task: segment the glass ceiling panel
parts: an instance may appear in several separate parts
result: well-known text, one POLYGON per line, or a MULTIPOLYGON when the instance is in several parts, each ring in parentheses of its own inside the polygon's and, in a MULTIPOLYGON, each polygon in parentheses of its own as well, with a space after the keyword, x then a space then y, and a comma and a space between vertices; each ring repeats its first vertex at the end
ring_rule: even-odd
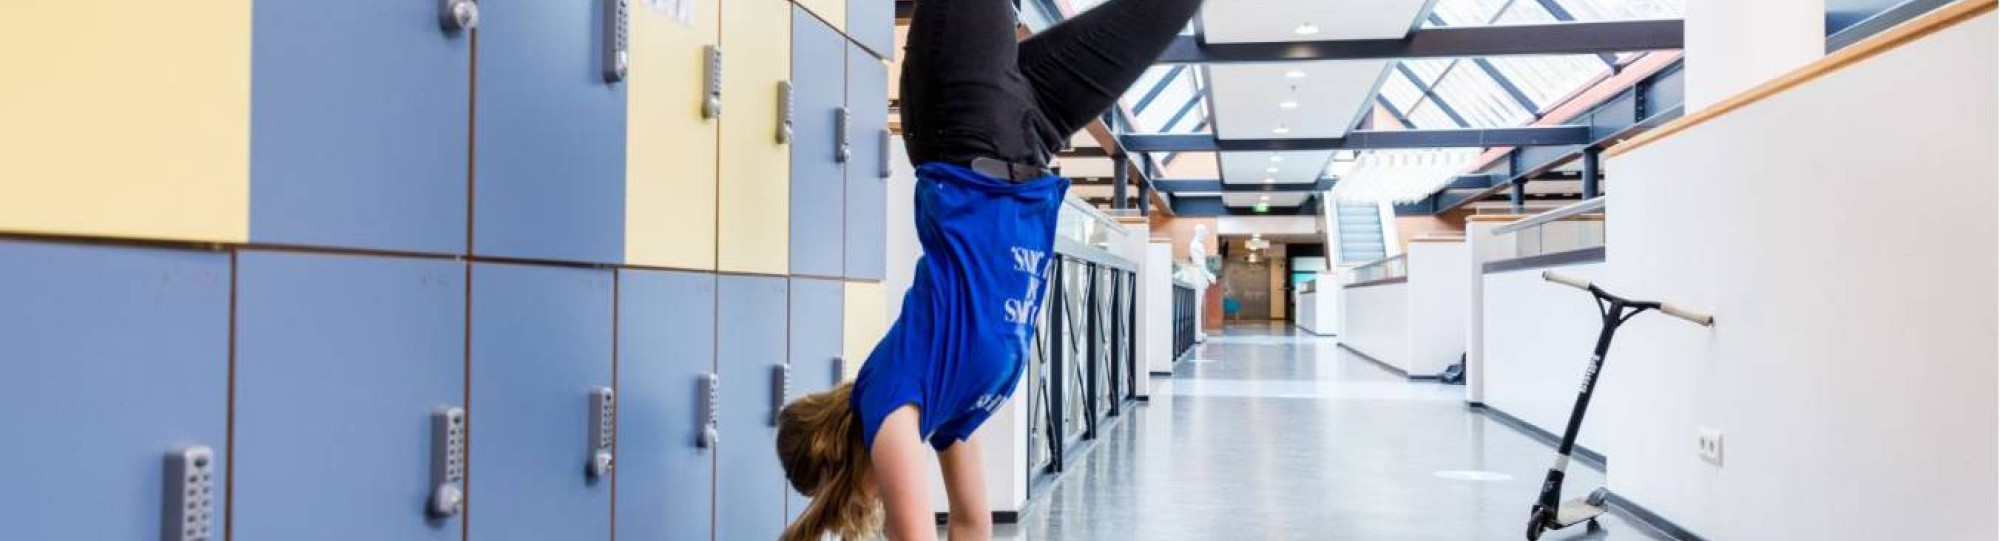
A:
POLYGON ((1449 71, 1433 90, 1435 95, 1454 110, 1472 127, 1488 127, 1515 126, 1532 119, 1534 112, 1525 110, 1495 81, 1471 63, 1462 63, 1449 71))
MULTIPOLYGON (((1136 110, 1132 119, 1133 125, 1130 131, 1136 133, 1156 133, 1164 130, 1166 124, 1187 105, 1190 100, 1199 96, 1198 86, 1194 75, 1198 70, 1184 70, 1167 84, 1161 91, 1144 109, 1136 110)), ((1128 91, 1127 98, 1130 105, 1136 108, 1140 99, 1153 88, 1150 84, 1136 85, 1128 91)), ((1191 111, 1188 116, 1196 116, 1191 111)), ((1163 69, 1155 66, 1154 70, 1163 69)))
POLYGON ((1498 57, 1487 60, 1495 70, 1512 83, 1539 108, 1545 110, 1570 96, 1583 87, 1608 74, 1611 70, 1600 58, 1593 55, 1569 55, 1563 56, 1529 57, 1498 57))
POLYGON ((1405 113, 1413 125, 1418 129, 1450 129, 1462 127, 1449 116, 1437 107, 1436 103, 1427 101, 1418 105, 1416 109, 1405 113))
POLYGON ((1587 21, 1614 20, 1677 18, 1685 16, 1684 0, 1553 0, 1578 20, 1587 21))
POLYGON ((1398 111, 1407 111, 1422 97, 1423 93, 1409 78, 1397 73, 1393 73, 1384 79, 1380 94, 1398 111))

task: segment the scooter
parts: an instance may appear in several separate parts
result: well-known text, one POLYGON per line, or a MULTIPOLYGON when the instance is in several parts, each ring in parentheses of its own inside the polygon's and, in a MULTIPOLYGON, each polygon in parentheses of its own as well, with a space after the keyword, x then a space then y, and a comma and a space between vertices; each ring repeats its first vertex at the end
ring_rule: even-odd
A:
POLYGON ((1545 271, 1542 276, 1545 280, 1587 291, 1592 294, 1598 305, 1602 320, 1601 330, 1562 438, 1557 448, 1558 455, 1543 484, 1537 502, 1533 505, 1526 533, 1527 540, 1536 541, 1545 532, 1587 523, 1587 531, 1595 532, 1601 529, 1596 519, 1608 510, 1605 501, 1609 495, 1605 489, 1598 488, 1585 497, 1565 502, 1561 501, 1562 484, 1580 428, 1602 366, 1616 330, 1629 319, 1641 313, 1652 310, 1706 327, 1714 324, 1711 316, 1688 311, 1663 302, 1630 300, 1609 293, 1587 281, 1545 271))

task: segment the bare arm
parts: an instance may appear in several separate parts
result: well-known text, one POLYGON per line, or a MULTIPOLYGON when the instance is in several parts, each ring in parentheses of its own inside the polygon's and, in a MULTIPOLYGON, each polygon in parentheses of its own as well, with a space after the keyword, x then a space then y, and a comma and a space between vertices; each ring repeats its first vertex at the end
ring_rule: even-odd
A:
POLYGON ((983 471, 983 463, 978 447, 968 439, 954 444, 938 453, 950 505, 948 538, 952 541, 989 541, 992 537, 991 511, 986 498, 986 487, 983 471))
POLYGON ((924 453, 927 449, 919 433, 918 422, 919 410, 913 405, 906 405, 892 413, 883 421, 870 451, 872 470, 886 514, 886 533, 891 541, 935 541, 937 537, 935 518, 929 495, 924 453))

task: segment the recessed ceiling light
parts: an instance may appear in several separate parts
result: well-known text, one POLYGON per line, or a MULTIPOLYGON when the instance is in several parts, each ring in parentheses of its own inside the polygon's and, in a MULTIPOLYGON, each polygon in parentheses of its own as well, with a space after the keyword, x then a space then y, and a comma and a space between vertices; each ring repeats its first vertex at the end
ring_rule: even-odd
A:
POLYGON ((1290 130, 1287 126, 1281 125, 1273 129, 1272 132, 1276 134, 1286 134, 1290 132, 1290 130))
POLYGON ((1311 22, 1304 22, 1295 28, 1294 33, 1300 35, 1310 35, 1320 33, 1320 28, 1311 22))
POLYGON ((1286 100, 1279 103, 1279 107, 1283 109, 1296 109, 1299 105, 1298 101, 1292 100, 1286 100))
POLYGON ((1274 166, 1266 168, 1267 173, 1278 173, 1281 168, 1274 166))
POLYGON ((1260 196, 1260 201, 1269 201, 1271 196, 1267 195, 1262 195, 1264 196, 1260 196))
POLYGON ((1275 182, 1275 180, 1276 179, 1267 177, 1263 179, 1263 183, 1270 184, 1275 182))
POLYGON ((1269 161, 1275 163, 1284 161, 1284 157, 1280 155, 1274 155, 1269 157, 1269 161))
POLYGON ((1296 79, 1300 79, 1305 78, 1307 74, 1303 71, 1298 69, 1292 69, 1285 73, 1285 78, 1296 79))

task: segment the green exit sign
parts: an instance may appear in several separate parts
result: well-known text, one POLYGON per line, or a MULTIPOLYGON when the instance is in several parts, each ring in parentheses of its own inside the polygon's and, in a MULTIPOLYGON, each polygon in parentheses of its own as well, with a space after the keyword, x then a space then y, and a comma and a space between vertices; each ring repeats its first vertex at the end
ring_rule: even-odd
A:
POLYGON ((1259 202, 1253 206, 1253 211, 1256 213, 1268 213, 1270 206, 1268 202, 1259 202))

